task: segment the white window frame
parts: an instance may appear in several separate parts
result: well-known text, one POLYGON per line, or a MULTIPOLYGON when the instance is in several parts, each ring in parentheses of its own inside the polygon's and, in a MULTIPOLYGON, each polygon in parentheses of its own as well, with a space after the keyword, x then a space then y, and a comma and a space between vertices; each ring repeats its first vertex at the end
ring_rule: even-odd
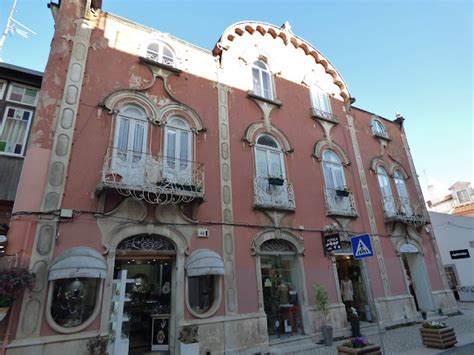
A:
POLYGON ((35 107, 37 106, 39 95, 40 90, 39 88, 27 85, 21 84, 14 82, 10 82, 8 86, 8 93, 7 91, 6 101, 17 103, 28 106, 35 107), (19 101, 11 99, 11 94, 14 86, 22 88, 26 90, 27 89, 35 90, 36 92, 35 102, 32 104, 26 103, 22 101, 19 101))
POLYGON ((282 150, 278 141, 272 136, 268 134, 263 134, 257 137, 255 146, 254 150, 255 158, 255 170, 256 168, 255 174, 257 178, 266 178, 275 177, 280 178, 286 181, 286 174, 285 163, 282 150), (275 176, 270 175, 269 163, 271 162, 270 154, 278 154, 280 158, 280 165, 281 177, 275 176), (258 156, 257 151, 259 150, 265 152, 266 156, 266 165, 267 175, 263 176, 259 175, 258 160, 258 156), (259 139, 264 136, 268 137, 276 143, 277 147, 273 147, 266 145, 264 145, 257 143, 259 139))
POLYGON ((373 135, 380 137, 387 138, 388 138, 388 134, 386 129, 382 122, 378 119, 377 118, 373 118, 371 124, 371 128, 373 135))
POLYGON ((329 96, 319 85, 315 84, 310 87, 310 96, 311 100, 312 108, 315 109, 322 111, 323 113, 327 113, 332 114, 332 109, 330 100, 329 96))
POLYGON ((26 145, 28 141, 29 133, 31 125, 33 118, 34 111, 25 108, 14 106, 6 106, 4 111, 2 123, 0 127, 0 138, 3 134, 3 131, 5 127, 7 119, 7 114, 9 109, 20 110, 31 113, 30 114, 30 118, 29 118, 25 132, 26 132, 25 135, 24 140, 22 144, 22 153, 0 152, 0 155, 5 155, 19 157, 24 157, 26 149, 26 145))
POLYGON ((176 67, 176 54, 172 47, 166 43, 160 40, 153 40, 148 43, 145 49, 145 56, 146 58, 160 63, 172 67, 176 67), (149 53, 150 51, 149 47, 154 44, 158 45, 158 51, 156 52, 152 50, 157 58, 157 59, 150 57, 149 53), (169 50, 170 51, 172 55, 172 59, 171 64, 169 59, 164 59, 164 57, 170 57, 166 55, 164 55, 164 50, 165 48, 169 50))
POLYGON ((392 189, 391 188, 390 179, 384 167, 379 165, 376 170, 378 183, 382 198, 383 205, 385 212, 391 216, 396 214, 396 209, 395 202, 392 189))
POLYGON ((409 194, 405 178, 399 169, 395 170, 393 175, 398 195, 400 201, 400 205, 401 211, 405 213, 407 215, 412 215, 413 213, 411 206, 409 194))
POLYGON ((6 80, 1 80, 0 78, 0 100, 3 100, 4 94, 6 90, 8 83, 6 80))
POLYGON ((187 120, 180 116, 172 116, 167 122, 164 130, 163 151, 164 162, 165 166, 164 171, 166 177, 175 183, 192 184, 193 156, 193 133, 190 125, 187 120), (175 153, 173 157, 167 155, 169 141, 168 138, 168 134, 171 130, 175 132, 176 136, 175 143, 175 153), (180 159, 181 151, 181 137, 180 132, 186 132, 188 141, 187 144, 187 159, 180 159), (185 161, 187 162, 187 166, 182 169, 178 168, 178 164, 185 161), (168 158, 174 161, 175 167, 170 167, 167 162, 168 158), (174 125, 172 124, 177 121, 184 123, 185 127, 178 125, 174 125))
POLYGON ((275 89, 273 80, 273 76, 271 72, 268 67, 267 63, 261 60, 256 60, 252 66, 252 90, 255 95, 265 98, 269 100, 275 100, 275 89), (265 77, 269 78, 268 79, 268 83, 269 87, 266 91, 264 87, 265 77), (265 67, 263 68, 257 65, 258 63, 262 64, 265 67))
POLYGON ((325 184, 326 189, 333 189, 335 190, 347 188, 347 184, 343 165, 341 159, 337 153, 332 150, 328 149, 323 152, 322 157, 322 161, 323 173, 325 184), (333 161, 325 159, 327 158, 324 156, 330 153, 334 154, 338 158, 338 162, 333 161), (342 178, 342 182, 343 182, 342 186, 338 184, 337 179, 334 173, 335 169, 340 173, 342 178), (333 186, 328 186, 328 177, 330 171, 331 182, 333 186))
POLYGON ((469 192, 468 189, 463 189, 455 191, 456 193, 456 197, 458 201, 459 204, 462 204, 471 202, 471 197, 469 192), (462 195, 462 193, 465 193, 467 198, 467 200, 463 202, 464 201, 461 201, 460 195, 462 195))

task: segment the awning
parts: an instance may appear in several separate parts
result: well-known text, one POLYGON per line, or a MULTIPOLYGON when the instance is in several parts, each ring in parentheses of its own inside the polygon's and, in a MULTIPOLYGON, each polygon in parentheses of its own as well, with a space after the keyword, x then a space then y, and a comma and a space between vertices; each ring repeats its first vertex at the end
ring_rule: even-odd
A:
POLYGON ((86 247, 76 247, 65 251, 54 260, 50 268, 48 279, 52 280, 72 278, 106 278, 107 266, 104 257, 94 249, 86 247))
POLYGON ((222 259, 220 255, 213 251, 206 249, 198 249, 189 257, 188 257, 185 265, 188 277, 210 275, 224 275, 224 264, 222 259))
POLYGON ((400 253, 419 253, 419 252, 418 248, 414 245, 409 243, 405 243, 400 246, 400 253))

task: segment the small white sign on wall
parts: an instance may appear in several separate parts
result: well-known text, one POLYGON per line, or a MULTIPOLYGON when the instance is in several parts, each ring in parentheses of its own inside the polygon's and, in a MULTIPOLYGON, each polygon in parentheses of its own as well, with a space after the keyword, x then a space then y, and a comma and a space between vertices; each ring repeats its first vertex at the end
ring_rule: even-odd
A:
POLYGON ((201 238, 205 238, 209 237, 209 230, 204 228, 199 228, 197 231, 197 236, 201 238))

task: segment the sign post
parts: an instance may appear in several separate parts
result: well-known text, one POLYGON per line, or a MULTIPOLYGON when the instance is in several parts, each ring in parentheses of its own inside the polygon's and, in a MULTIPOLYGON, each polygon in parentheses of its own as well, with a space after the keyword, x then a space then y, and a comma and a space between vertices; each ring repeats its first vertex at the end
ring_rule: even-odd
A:
POLYGON ((370 257, 374 255, 373 248, 371 243, 370 234, 363 234, 351 238, 351 243, 352 251, 354 259, 361 259, 365 270, 368 283, 370 285, 369 290, 369 294, 370 300, 374 307, 375 311, 373 315, 377 324, 378 330, 378 334, 380 339, 382 354, 385 354, 385 351, 382 333, 380 325, 380 318, 377 309, 371 285, 370 274, 366 263, 365 258, 370 257))

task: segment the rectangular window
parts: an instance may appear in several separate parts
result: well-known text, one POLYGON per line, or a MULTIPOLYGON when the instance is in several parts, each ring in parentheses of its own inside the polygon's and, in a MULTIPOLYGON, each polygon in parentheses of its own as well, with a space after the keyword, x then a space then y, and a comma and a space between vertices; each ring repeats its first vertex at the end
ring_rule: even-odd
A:
POLYGON ((318 87, 317 86, 313 86, 312 88, 311 86, 311 98, 313 109, 316 109, 321 111, 325 113, 331 113, 331 109, 328 95, 324 92, 318 87))
POLYGON ((20 84, 10 84, 8 92, 7 100, 20 103, 27 105, 36 106, 37 102, 38 94, 38 89, 33 88, 19 85, 20 84))
POLYGON ((0 154, 24 155, 27 138, 32 116, 32 111, 10 107, 7 106, 4 113, 3 117, 0 117, 0 154))
POLYGON ((469 194, 467 190, 459 190, 461 191, 457 191, 456 193, 460 204, 470 202, 471 199, 470 198, 469 194))
POLYGON ((5 89, 7 85, 7 82, 3 80, 0 80, 0 100, 2 100, 4 95, 5 89))

